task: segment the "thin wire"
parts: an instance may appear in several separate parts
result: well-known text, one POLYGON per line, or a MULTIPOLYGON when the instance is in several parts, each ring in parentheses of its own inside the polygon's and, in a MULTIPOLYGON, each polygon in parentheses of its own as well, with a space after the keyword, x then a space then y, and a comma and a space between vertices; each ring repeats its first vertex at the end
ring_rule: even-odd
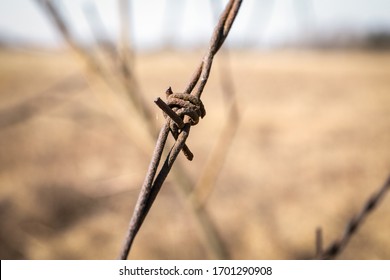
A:
MULTIPOLYGON (((169 121, 167 121, 160 132, 148 171, 134 210, 123 246, 119 255, 119 259, 126 259, 129 253, 134 240, 163 183, 170 171, 172 166, 178 155, 184 146, 190 131, 190 125, 186 124, 182 129, 176 141, 168 155, 159 173, 155 179, 156 173, 166 141, 169 131, 169 121)), ((210 46, 200 65, 195 72, 184 93, 190 94, 200 79, 199 85, 194 96, 200 98, 209 76, 213 58, 224 42, 229 32, 243 0, 230 0, 220 18, 214 32, 210 42, 210 46)))
POLYGON ((161 128, 160 132, 150 164, 143 184, 133 214, 123 246, 118 259, 127 259, 130 249, 135 237, 145 218, 149 209, 147 208, 148 203, 148 199, 152 191, 152 185, 162 154, 169 132, 169 124, 167 123, 161 128))
POLYGON ((379 191, 370 197, 362 208, 358 215, 354 216, 349 222, 346 227, 342 237, 331 244, 327 249, 322 251, 318 258, 321 259, 333 259, 339 255, 343 249, 344 249, 351 238, 357 231, 357 230, 361 225, 366 217, 373 211, 378 204, 380 200, 384 197, 386 193, 390 188, 390 175, 384 184, 379 191))
POLYGON ((200 65, 195 72, 189 84, 183 93, 191 93, 194 88, 200 79, 199 85, 194 95, 200 98, 209 76, 214 56, 218 51, 224 42, 227 37, 232 25, 239 10, 242 0, 235 1, 230 0, 220 18, 215 28, 211 39, 209 48, 200 65))

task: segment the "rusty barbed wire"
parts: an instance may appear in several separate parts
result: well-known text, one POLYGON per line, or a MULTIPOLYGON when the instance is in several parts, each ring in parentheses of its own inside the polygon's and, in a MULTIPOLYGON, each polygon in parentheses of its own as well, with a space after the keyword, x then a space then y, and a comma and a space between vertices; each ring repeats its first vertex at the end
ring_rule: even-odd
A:
POLYGON ((352 218, 348 223, 341 238, 335 241, 326 249, 322 251, 322 234, 321 229, 317 229, 316 242, 318 244, 317 249, 317 259, 333 259, 339 255, 346 246, 349 241, 353 235, 357 232, 357 230, 362 224, 367 215, 371 213, 375 208, 378 204, 380 200, 384 197, 386 193, 390 188, 390 175, 384 184, 380 189, 380 190, 371 196, 364 205, 359 213, 352 218))
MULTIPOLYGON (((99 87, 93 91, 106 101, 108 97, 112 106, 115 99, 114 96, 125 98, 121 105, 125 111, 128 103, 130 111, 134 112, 134 118, 129 122, 124 123, 123 131, 128 135, 141 150, 154 144, 156 136, 156 125, 152 120, 150 108, 145 101, 138 83, 138 80, 134 72, 133 52, 127 43, 127 47, 118 45, 114 66, 111 64, 113 57, 108 55, 101 44, 97 44, 97 48, 92 52, 80 45, 71 32, 70 23, 66 19, 66 12, 60 10, 58 1, 50 0, 34 0, 44 13, 51 20, 52 24, 68 45, 75 56, 86 68, 85 78, 87 79, 89 85, 94 88, 99 87), (141 143, 132 133, 129 133, 132 128, 130 122, 138 123, 141 122, 147 124, 144 126, 146 135, 151 141, 141 143), (131 54, 126 59, 127 54, 131 54)), ((206 251, 218 259, 228 259, 227 251, 210 216, 205 209, 202 209, 193 204, 191 199, 186 199, 189 209, 194 215, 194 219, 204 237, 206 251)), ((176 183, 178 191, 187 198, 193 190, 193 183, 189 176, 188 171, 181 166, 183 165, 177 162, 175 170, 171 170, 171 175, 176 183)), ((129 23, 129 14, 130 2, 127 0, 118 0, 122 30, 121 35, 127 37, 130 30, 129 23)), ((183 145, 183 152, 188 159, 192 159, 193 155, 186 145, 183 145)), ((112 115, 112 110, 107 111, 109 117, 118 121, 115 116, 117 114, 112 115)), ((94 26, 94 30, 99 32, 98 27, 94 26)), ((86 19, 91 20, 89 16, 86 13, 86 19)), ((169 106, 161 100, 162 104, 169 106)), ((104 27, 102 21, 100 26, 104 27)), ((89 23, 93 25, 94 21, 89 23)), ((124 39, 128 41, 129 37, 124 39)), ((124 113, 129 112, 120 111, 124 113)))
MULTIPOLYGON (((148 170, 137 201, 121 251, 119 255, 119 259, 127 259, 129 253, 133 242, 162 185, 170 171, 172 166, 178 155, 185 145, 185 142, 189 134, 191 125, 188 115, 184 115, 184 126, 180 129, 180 133, 174 138, 177 138, 157 176, 156 174, 169 132, 171 131, 170 118, 168 118, 160 131, 148 170)), ((210 72, 214 56, 218 51, 227 37, 232 25, 241 6, 242 0, 230 0, 226 6, 214 30, 207 53, 193 75, 188 85, 183 92, 185 94, 191 94, 199 101, 204 88, 207 82, 210 72), (194 93, 192 93, 196 85, 198 86, 194 93)))
MULTIPOLYGON (((232 143, 240 123, 240 116, 238 103, 238 99, 236 95, 234 83, 234 75, 231 68, 229 52, 226 48, 219 51, 219 59, 217 65, 219 71, 220 84, 226 109, 226 118, 221 126, 221 131, 214 147, 211 152, 209 157, 206 162, 191 195, 191 199, 195 201, 195 204, 199 207, 204 207, 215 186, 217 180, 227 156, 232 143)), ((209 2, 212 10, 214 19, 218 19, 218 12, 220 9, 221 1, 210 0, 209 2)))

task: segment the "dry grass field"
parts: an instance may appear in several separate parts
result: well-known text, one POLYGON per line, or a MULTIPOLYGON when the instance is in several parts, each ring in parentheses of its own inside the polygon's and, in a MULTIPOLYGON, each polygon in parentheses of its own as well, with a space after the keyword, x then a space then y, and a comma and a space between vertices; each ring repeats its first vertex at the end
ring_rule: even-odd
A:
MULTIPOLYGON (((315 251, 315 229, 320 226, 323 231, 325 247, 341 235, 347 222, 383 183, 390 174, 390 52, 284 50, 264 52, 232 51, 229 58, 236 93, 239 101, 240 123, 212 192, 205 206, 232 259, 313 259, 315 251)), ((0 259, 115 259, 118 253, 152 153, 153 142, 144 133, 145 124, 138 120, 120 95, 102 94, 106 89, 75 56, 66 52, 50 52, 2 50, 0 56, 0 259)), ((212 257, 185 198, 170 174, 136 239, 129 259, 207 259, 212 257)), ((183 89, 202 56, 201 52, 165 52, 136 55, 135 70, 139 86, 155 116, 154 122, 160 126, 163 122, 162 112, 152 103, 157 96, 163 97, 168 85, 178 92, 183 89)), ((212 73, 203 95, 207 115, 191 132, 187 143, 196 156, 191 163, 179 154, 178 164, 188 172, 194 185, 214 148, 227 113, 221 88, 217 56, 212 73)), ((339 259, 390 259, 390 197, 385 197, 351 240, 339 259)))

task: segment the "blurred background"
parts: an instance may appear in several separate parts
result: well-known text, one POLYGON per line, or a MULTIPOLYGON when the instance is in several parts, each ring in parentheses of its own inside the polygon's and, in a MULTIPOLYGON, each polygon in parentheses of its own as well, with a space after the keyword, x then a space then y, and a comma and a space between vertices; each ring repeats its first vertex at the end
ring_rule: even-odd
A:
MULTIPOLYGON (((385 0, 356 1, 316 0, 244 0, 227 40, 215 59, 210 77, 202 97, 207 114, 193 130, 187 142, 195 156, 191 163, 180 155, 136 239, 129 259, 309 259, 315 257, 315 230, 322 228, 324 248, 341 236, 347 223, 382 185, 390 173, 390 2, 385 0)), ((117 257, 164 118, 152 101, 157 97, 165 98, 165 91, 170 85, 175 92, 183 91, 205 52, 215 24, 227 1, 133 0, 52 0, 0 1, 0 259, 113 259, 117 257)), ((385 196, 338 258, 343 259, 390 259, 390 199, 385 196)), ((170 139, 167 148, 174 142, 170 139)))
MULTIPOLYGON (((389 43, 390 13, 390 3, 386 0, 359 1, 347 0, 342 2, 335 0, 246 0, 240 11, 240 16, 236 21, 226 46, 244 49, 271 49, 277 47, 359 47, 387 47, 389 43)), ((75 40, 82 44, 91 45, 95 43, 97 32, 100 37, 115 43, 119 40, 123 30, 119 12, 128 12, 126 32, 132 43, 132 51, 157 51, 168 48, 177 49, 191 49, 205 47, 208 42, 219 11, 227 1, 201 0, 197 1, 183 0, 162 0, 132 1, 125 7, 118 7, 118 1, 102 0, 96 1, 86 0, 66 1, 53 1, 65 18, 66 24, 75 40)), ((2 45, 14 45, 44 48, 63 48, 64 42, 51 22, 37 5, 35 0, 27 0, 9 1, 1 0, 0 21, 0 31, 2 45)))

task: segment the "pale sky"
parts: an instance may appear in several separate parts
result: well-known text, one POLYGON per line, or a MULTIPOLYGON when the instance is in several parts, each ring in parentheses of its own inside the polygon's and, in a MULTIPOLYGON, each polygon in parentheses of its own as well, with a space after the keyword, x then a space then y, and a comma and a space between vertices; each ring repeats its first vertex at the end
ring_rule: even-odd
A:
MULTIPOLYGON (((298 39, 308 34, 316 34, 346 31, 358 33, 377 29, 390 30, 390 0, 243 0, 242 7, 229 37, 228 44, 235 45, 245 45, 272 46, 286 41, 298 39)), ((131 12, 132 40, 137 49, 152 49, 166 45, 169 39, 171 46, 195 46, 206 44, 212 31, 215 21, 211 7, 210 0, 130 0, 131 6, 131 12)), ((0 37, 20 41, 38 44, 58 46, 62 44, 62 40, 35 2, 35 0, 0 0, 0 37)), ((72 31, 78 39, 86 42, 92 38, 89 27, 85 18, 85 11, 94 7, 100 16, 110 38, 117 40, 119 25, 117 0, 56 0, 69 21, 72 31)), ((211 0, 219 2, 220 6, 228 1, 211 0)))

